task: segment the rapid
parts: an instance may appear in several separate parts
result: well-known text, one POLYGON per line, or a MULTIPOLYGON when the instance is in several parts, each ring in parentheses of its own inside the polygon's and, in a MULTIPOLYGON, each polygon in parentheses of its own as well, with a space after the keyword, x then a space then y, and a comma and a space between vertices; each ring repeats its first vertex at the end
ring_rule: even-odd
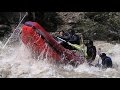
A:
MULTIPOLYGON (((32 54, 26 46, 20 40, 18 41, 9 43, 3 50, 2 48, 4 45, 5 41, 0 41, 0 78, 120 78, 120 44, 114 44, 108 43, 104 41, 95 41, 94 43, 98 51, 99 46, 102 50, 102 52, 104 52, 113 59, 113 68, 109 68, 104 70, 97 67, 89 67, 88 64, 84 63, 84 64, 77 66, 79 67, 74 67, 68 64, 69 65, 57 65, 53 63, 47 62, 49 61, 48 58, 43 59, 41 54, 38 59, 33 58, 32 55, 32 54)), ((97 55, 95 62, 93 62, 93 64, 97 63, 97 61, 99 57, 97 55)))

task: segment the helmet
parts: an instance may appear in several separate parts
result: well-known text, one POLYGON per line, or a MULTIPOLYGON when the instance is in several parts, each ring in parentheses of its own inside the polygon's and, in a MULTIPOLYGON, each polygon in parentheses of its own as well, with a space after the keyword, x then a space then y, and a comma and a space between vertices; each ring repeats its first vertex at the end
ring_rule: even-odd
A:
POLYGON ((89 40, 88 43, 89 45, 93 45, 93 41, 89 40))
POLYGON ((99 57, 102 57, 107 56, 105 55, 107 54, 103 53, 99 55, 101 56, 99 57))
POLYGON ((70 33, 73 34, 75 34, 75 31, 72 29, 70 29, 70 33))

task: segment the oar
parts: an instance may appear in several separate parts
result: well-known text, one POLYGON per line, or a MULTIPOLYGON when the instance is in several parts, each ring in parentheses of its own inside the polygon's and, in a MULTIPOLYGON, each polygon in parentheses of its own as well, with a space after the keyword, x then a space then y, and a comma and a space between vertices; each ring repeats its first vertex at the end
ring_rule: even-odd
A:
POLYGON ((71 46, 77 49, 78 50, 83 50, 81 49, 82 45, 73 44, 69 42, 68 42, 65 40, 59 37, 57 37, 58 39, 69 44, 71 46))
MULTIPOLYGON (((23 21, 28 14, 28 13, 27 11, 19 23, 16 28, 8 39, 7 41, 2 48, 3 49, 4 49, 10 40, 13 36, 15 32, 16 32, 23 21)), ((19 33, 21 32, 20 30, 19 33)))

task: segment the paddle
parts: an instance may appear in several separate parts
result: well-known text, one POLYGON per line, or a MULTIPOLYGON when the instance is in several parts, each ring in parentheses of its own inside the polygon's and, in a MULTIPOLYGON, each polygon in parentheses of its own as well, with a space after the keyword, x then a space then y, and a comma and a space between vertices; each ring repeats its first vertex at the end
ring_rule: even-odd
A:
POLYGON ((69 42, 68 42, 65 40, 59 37, 57 37, 58 39, 69 44, 71 46, 77 49, 78 50, 82 50, 82 45, 73 44, 69 42))
POLYGON ((71 44, 73 43, 68 42, 65 40, 59 37, 57 37, 58 39, 69 44, 71 46, 77 49, 78 50, 80 50, 80 46, 76 44, 71 44))
POLYGON ((3 49, 4 49, 10 40, 13 36, 18 29, 19 34, 18 32, 19 35, 21 31, 20 29, 19 31, 19 28, 21 24, 25 18, 28 14, 28 13, 27 11, 21 20, 18 24, 17 26, 11 35, 6 42, 2 48, 3 49))

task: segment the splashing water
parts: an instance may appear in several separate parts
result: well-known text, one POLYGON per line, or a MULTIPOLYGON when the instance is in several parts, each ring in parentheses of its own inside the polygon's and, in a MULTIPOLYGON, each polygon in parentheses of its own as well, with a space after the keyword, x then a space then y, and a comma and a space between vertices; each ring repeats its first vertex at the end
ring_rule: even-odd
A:
MULTIPOLYGON (((90 67, 85 63, 81 65, 80 65, 76 68, 70 65, 65 65, 67 66, 61 65, 59 65, 59 66, 52 63, 49 63, 47 58, 45 59, 39 58, 39 60, 33 58, 30 52, 22 43, 14 45, 9 45, 3 50, 1 49, 3 45, 3 42, 0 42, 0 77, 3 78, 119 78, 120 76, 120 66, 119 68, 120 62, 120 55, 119 57, 120 51, 120 45, 118 44, 115 45, 108 43, 100 41, 96 41, 95 44, 97 48, 101 47, 103 52, 106 52, 108 56, 112 57, 113 62, 114 64, 114 68, 111 69, 109 68, 105 70, 100 69, 96 67, 90 67)), ((97 59, 96 57, 96 61, 97 63, 97 59)))

